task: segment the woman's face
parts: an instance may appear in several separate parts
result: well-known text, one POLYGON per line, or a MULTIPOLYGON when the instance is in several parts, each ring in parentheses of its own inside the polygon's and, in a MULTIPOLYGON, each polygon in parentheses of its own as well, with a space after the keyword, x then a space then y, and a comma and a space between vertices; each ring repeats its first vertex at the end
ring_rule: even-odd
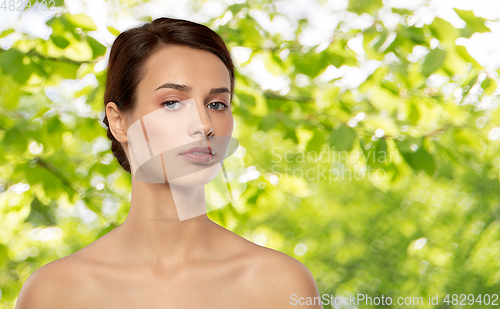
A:
POLYGON ((225 151, 233 130, 233 119, 230 103, 230 78, 228 70, 220 58, 211 52, 183 46, 167 46, 157 51, 146 61, 144 69, 145 74, 140 82, 136 91, 137 97, 137 106, 127 119, 127 129, 129 158, 134 173, 134 164, 140 167, 142 182, 167 182, 182 185, 196 185, 209 183, 220 171, 220 162, 224 159, 225 151), (212 154, 204 154, 209 147, 212 154), (202 147, 193 150, 196 145, 202 147))

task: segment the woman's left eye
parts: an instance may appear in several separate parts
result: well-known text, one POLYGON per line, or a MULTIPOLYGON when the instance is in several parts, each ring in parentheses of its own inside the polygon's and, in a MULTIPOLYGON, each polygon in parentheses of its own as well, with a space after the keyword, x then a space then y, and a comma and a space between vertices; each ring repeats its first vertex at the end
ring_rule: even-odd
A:
POLYGON ((227 109, 228 106, 225 103, 221 102, 213 102, 207 105, 210 106, 214 106, 217 108, 211 108, 213 109, 222 111, 227 109))

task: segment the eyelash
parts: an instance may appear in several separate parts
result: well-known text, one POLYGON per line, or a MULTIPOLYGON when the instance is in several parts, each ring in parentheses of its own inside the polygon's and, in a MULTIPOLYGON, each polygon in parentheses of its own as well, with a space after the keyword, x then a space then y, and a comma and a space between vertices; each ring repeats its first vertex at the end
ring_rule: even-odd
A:
MULTIPOLYGON (((220 112, 227 110, 227 109, 229 106, 223 102, 219 101, 215 101, 217 102, 213 102, 209 103, 209 105, 211 104, 218 103, 223 105, 224 107, 225 108, 221 110, 215 109, 213 110, 218 111, 222 111, 220 112)), ((162 106, 167 107, 167 103, 172 103, 170 102, 178 103, 181 101, 170 100, 168 101, 162 102, 161 105, 164 105, 162 106)), ((177 109, 175 109, 171 111, 175 111, 177 109)))

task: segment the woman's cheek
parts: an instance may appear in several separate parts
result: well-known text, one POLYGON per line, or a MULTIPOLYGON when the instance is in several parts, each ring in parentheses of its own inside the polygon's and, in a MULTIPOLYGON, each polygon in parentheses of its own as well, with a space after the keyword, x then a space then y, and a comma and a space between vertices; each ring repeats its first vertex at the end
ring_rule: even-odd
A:
POLYGON ((231 114, 230 113, 230 117, 225 117, 219 121, 215 131, 221 133, 217 135, 229 136, 231 135, 233 130, 234 124, 233 118, 231 114))

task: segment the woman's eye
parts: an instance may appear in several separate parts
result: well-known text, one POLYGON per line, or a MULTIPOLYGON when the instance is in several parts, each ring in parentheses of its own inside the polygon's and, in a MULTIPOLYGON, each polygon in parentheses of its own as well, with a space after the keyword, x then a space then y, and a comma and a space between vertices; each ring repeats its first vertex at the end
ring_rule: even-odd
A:
POLYGON ((216 108, 210 108, 213 109, 217 110, 222 111, 226 110, 228 106, 224 103, 220 102, 213 102, 208 105, 208 106, 212 106, 216 108))
POLYGON ((183 104, 177 101, 167 101, 162 103, 167 109, 171 110, 175 110, 181 107, 182 105, 183 104))

